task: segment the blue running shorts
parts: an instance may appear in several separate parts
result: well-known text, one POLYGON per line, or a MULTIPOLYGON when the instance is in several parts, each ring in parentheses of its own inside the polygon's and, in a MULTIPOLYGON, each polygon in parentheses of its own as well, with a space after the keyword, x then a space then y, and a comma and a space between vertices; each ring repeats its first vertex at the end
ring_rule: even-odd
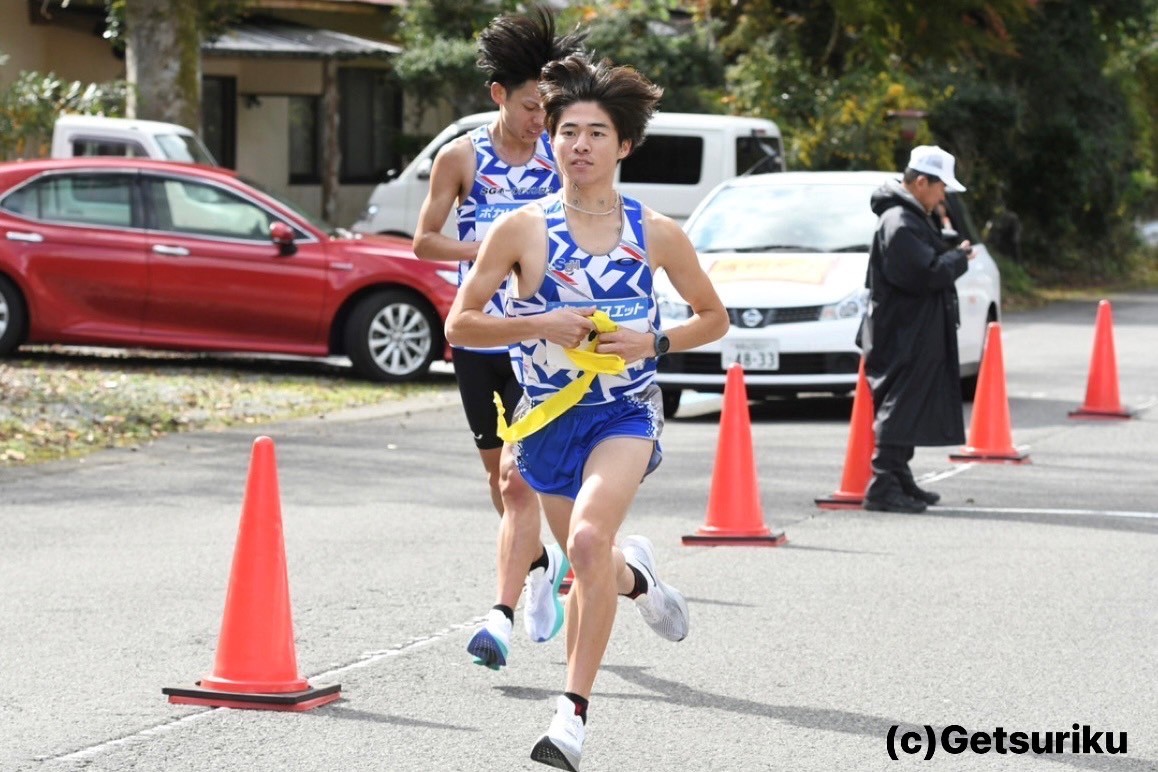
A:
MULTIPOLYGON (((582 483, 585 464, 595 447, 605 440, 618 437, 636 437, 655 441, 645 476, 655 470, 662 459, 662 451, 658 441, 663 427, 662 399, 659 388, 653 385, 639 394, 603 404, 573 407, 543 428, 517 443, 515 450, 518 467, 525 481, 538 493, 576 498, 582 483)), ((516 419, 532 407, 525 395, 516 411, 516 419)))

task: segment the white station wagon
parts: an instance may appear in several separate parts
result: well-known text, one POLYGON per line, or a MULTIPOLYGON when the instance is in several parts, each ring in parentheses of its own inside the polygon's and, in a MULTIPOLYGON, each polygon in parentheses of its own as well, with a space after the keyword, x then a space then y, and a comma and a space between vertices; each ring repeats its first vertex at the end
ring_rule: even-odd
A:
MULTIPOLYGON (((869 297, 865 284, 869 248, 878 220, 870 208, 870 195, 897 172, 792 172, 739 177, 720 184, 699 204, 684 226, 729 314, 730 330, 721 340, 699 348, 660 358, 657 380, 664 393, 665 415, 675 414, 683 389, 721 393, 728 365, 736 361, 744 368, 746 389, 750 397, 793 397, 810 392, 845 394, 855 389, 861 355, 854 340, 869 297)), ((973 243, 975 254, 967 272, 956 281, 962 318, 958 333, 963 389, 971 396, 979 366, 988 322, 1000 319, 1000 272, 970 218, 962 195, 950 194, 947 207, 953 230, 973 243)), ((663 320, 678 321, 691 312, 662 274, 656 279, 663 320)))

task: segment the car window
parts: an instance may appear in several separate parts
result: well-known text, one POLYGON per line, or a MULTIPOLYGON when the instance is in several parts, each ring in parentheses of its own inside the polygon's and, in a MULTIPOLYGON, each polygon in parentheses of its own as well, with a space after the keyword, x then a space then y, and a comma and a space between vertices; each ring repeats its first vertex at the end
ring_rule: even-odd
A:
POLYGON ((778 137, 759 135, 754 132, 752 135, 737 137, 735 143, 736 163, 735 167, 738 175, 779 172, 783 169, 780 141, 778 137))
POLYGON ((210 165, 216 165, 216 161, 196 136, 179 134, 156 134, 155 138, 167 160, 210 165))
POLYGON ((704 144, 702 137, 648 134, 644 142, 621 163, 620 181, 624 183, 638 183, 695 185, 700 182, 703 162, 704 144), (678 163, 671 161, 679 158, 678 163))
POLYGON ((133 175, 109 173, 79 173, 46 176, 36 180, 7 196, 0 204, 5 209, 24 216, 45 221, 119 227, 133 227, 135 223, 132 199, 133 175))
MULTIPOLYGON (((261 192, 321 231, 332 235, 340 229, 334 228, 320 218, 304 210, 301 206, 271 190, 258 181, 245 177, 240 177, 243 182, 261 192)), ((295 239, 308 239, 312 238, 308 233, 304 231, 295 224, 290 221, 295 233, 295 239)))
POLYGON ((783 184, 756 186, 735 186, 722 189, 708 202, 688 227, 688 234, 695 248, 700 252, 780 250, 832 252, 841 251, 868 251, 877 220, 870 208, 870 197, 875 185, 851 185, 783 184))
POLYGON ((11 213, 32 218, 39 218, 39 212, 37 196, 37 190, 35 185, 26 185, 14 191, 0 200, 0 208, 11 213))
POLYGON ((156 229, 217 237, 268 241, 271 217, 264 209, 222 188, 188 180, 166 179, 153 179, 149 181, 150 198, 155 208, 156 229))
POLYGON ((77 157, 112 156, 117 157, 138 157, 143 158, 149 155, 142 145, 136 142, 104 139, 79 138, 72 141, 72 156, 77 157))
POLYGON ((957 232, 964 238, 974 243, 980 243, 978 232, 969 212, 968 208, 962 195, 955 193, 949 193, 947 197, 947 207, 950 218, 957 232))

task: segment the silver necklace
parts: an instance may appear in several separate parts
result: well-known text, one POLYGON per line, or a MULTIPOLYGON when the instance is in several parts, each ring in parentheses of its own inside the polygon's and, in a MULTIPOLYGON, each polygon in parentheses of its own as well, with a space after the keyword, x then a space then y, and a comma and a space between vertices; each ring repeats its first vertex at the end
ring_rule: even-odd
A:
POLYGON ((575 211, 594 216, 605 216, 613 214, 618 210, 620 203, 620 196, 617 194, 615 202, 611 208, 602 212, 591 211, 578 206, 563 199, 563 204, 575 211))

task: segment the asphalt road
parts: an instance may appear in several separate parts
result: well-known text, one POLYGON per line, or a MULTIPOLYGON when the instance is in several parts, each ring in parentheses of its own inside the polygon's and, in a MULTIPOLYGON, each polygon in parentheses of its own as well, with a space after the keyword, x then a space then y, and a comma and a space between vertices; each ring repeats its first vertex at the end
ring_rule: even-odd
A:
MULTIPOLYGON (((812 501, 837 489, 844 461, 850 400, 829 398, 753 405, 751 422, 764 521, 790 538, 784 547, 683 547, 679 538, 703 525, 719 435, 717 399, 692 399, 664 432, 665 464, 644 485, 625 529, 654 539, 662 575, 689 595, 693 632, 679 645, 659 640, 624 601, 592 702, 583 770, 654 770, 1101 769, 1128 772, 1158 769, 1158 452, 1158 356, 1158 293, 1139 293, 1112 298, 1122 401, 1140 411, 1131 421, 1089 422, 1066 418, 1083 400, 1093 338, 1094 302, 1063 303, 1004 319, 1005 370, 1014 441, 1031 455, 1029 465, 954 464, 945 448, 920 448, 913 469, 944 496, 944 504, 918 516, 818 510, 812 501), (1101 753, 1020 754, 1010 752, 1012 733, 1072 733, 1097 732, 1101 753), (938 743, 929 762, 927 732, 955 748, 957 738, 988 734, 957 755, 938 743), (891 761, 888 737, 897 741, 921 755, 891 761), (1107 735, 1128 737, 1127 754, 1107 754, 1107 735)), ((189 686, 213 667, 254 431, 178 434, 136 451, 107 451, 83 461, 0 471, 0 770, 536 770, 526 755, 548 722, 563 681, 562 641, 532 645, 516 626, 509 668, 497 673, 471 665, 464 648, 475 623, 492 603, 495 519, 461 413, 452 397, 263 427, 275 444, 299 670, 314 686, 341 683, 342 700, 302 714, 170 706, 160 689, 189 686)))

